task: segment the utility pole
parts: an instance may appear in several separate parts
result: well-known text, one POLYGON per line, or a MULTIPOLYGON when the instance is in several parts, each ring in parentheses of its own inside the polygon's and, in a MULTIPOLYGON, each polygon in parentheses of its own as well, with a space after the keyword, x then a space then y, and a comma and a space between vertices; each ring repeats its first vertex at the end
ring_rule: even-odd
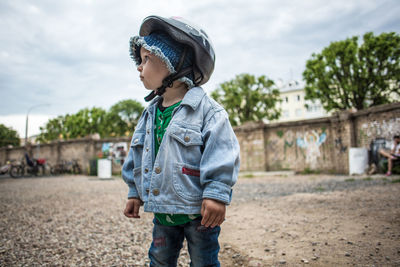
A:
POLYGON ((45 106, 50 106, 50 104, 38 104, 40 105, 36 105, 29 108, 27 112, 26 119, 25 137, 25 147, 27 146, 28 140, 28 119, 30 111, 35 108, 45 106))

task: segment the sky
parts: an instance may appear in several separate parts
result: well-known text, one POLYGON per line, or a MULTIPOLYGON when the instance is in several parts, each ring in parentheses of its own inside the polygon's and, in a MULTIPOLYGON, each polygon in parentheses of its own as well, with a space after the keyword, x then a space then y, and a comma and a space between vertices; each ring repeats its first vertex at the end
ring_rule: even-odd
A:
POLYGON ((216 63, 213 77, 202 87, 209 93, 217 88, 219 84, 232 79, 238 74, 249 73, 257 76, 265 75, 280 85, 293 80, 301 81, 306 62, 313 53, 319 53, 332 42, 342 40, 371 31, 377 34, 384 32, 400 32, 400 0, 339 0, 333 1, 321 0, 293 1, 285 0, 205 0, 199 1, 161 0, 151 1, 121 0, 117 1, 103 0, 35 0, 1 0, 0 8, 0 123, 17 130, 21 137, 25 137, 25 120, 29 110, 29 122, 28 135, 38 134, 48 119, 61 115, 72 114, 84 108, 100 107, 106 109, 121 100, 134 99, 146 105, 143 99, 148 93, 141 83, 135 65, 129 56, 129 37, 137 35, 142 21, 148 15, 157 15, 166 17, 181 16, 201 26, 211 38, 216 52, 216 63))

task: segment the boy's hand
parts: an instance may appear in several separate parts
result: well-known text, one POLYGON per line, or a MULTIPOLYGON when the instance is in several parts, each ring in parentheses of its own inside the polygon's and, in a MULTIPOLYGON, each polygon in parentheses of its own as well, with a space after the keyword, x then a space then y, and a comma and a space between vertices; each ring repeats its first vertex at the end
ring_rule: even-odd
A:
POLYGON ((225 219, 226 207, 227 206, 223 203, 212 199, 203 199, 201 211, 202 219, 201 224, 205 226, 205 227, 209 227, 213 228, 222 224, 225 219))
POLYGON ((129 218, 140 218, 139 213, 139 209, 142 203, 142 202, 140 199, 136 198, 131 198, 133 199, 128 199, 124 212, 124 215, 129 218))

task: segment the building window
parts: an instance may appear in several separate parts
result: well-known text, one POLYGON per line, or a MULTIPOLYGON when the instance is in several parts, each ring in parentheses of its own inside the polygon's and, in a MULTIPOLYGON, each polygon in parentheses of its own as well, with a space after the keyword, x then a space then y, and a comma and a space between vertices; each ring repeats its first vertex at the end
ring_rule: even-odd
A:
POLYGON ((299 108, 295 110, 295 113, 297 117, 301 117, 302 115, 302 109, 299 108))
POLYGON ((285 97, 285 101, 287 104, 289 100, 287 96, 285 97))
POLYGON ((299 103, 301 98, 300 95, 297 95, 297 100, 299 103))
POLYGON ((282 113, 282 117, 284 118, 288 118, 289 116, 289 110, 283 110, 282 113))

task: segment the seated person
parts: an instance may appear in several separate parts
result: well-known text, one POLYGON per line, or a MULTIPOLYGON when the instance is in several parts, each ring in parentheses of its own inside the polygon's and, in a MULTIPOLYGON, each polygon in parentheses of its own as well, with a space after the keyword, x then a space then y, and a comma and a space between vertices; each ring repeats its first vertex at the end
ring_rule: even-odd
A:
POLYGON ((28 154, 29 153, 25 153, 25 158, 28 165, 28 166, 33 167, 34 167, 35 164, 34 163, 30 158, 28 154))
POLYGON ((400 137, 399 135, 395 135, 393 138, 394 141, 393 142, 391 149, 391 151, 389 152, 383 149, 382 149, 378 152, 383 156, 387 158, 388 158, 388 170, 386 174, 388 176, 389 176, 393 173, 391 173, 393 165, 393 161, 396 160, 400 160, 400 137))

